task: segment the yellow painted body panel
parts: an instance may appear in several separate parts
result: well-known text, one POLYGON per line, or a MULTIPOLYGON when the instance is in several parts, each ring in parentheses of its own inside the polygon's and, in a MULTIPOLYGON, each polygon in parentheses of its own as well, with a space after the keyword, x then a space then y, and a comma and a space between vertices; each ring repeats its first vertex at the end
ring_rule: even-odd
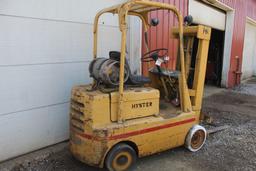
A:
POLYGON ((77 119, 82 118, 83 123, 85 120, 90 128, 92 124, 103 124, 110 123, 110 119, 109 114, 110 116, 109 101, 109 95, 107 94, 102 93, 99 91, 95 91, 91 92, 86 90, 90 88, 87 86, 77 86, 73 88, 71 98, 71 115, 73 119, 70 120, 72 121, 77 121, 77 119), (83 114, 86 113, 86 115, 83 114))
POLYGON ((101 166, 101 161, 105 160, 104 159, 105 154, 108 148, 107 143, 104 141, 96 141, 92 139, 85 138, 81 136, 79 136, 80 134, 73 130, 71 131, 70 140, 70 144, 69 144, 71 152, 72 152, 73 156, 82 162, 83 162, 92 166, 101 166))
POLYGON ((193 118, 193 114, 185 114, 185 115, 177 117, 170 119, 163 119, 161 116, 157 117, 148 118, 144 118, 128 121, 119 128, 117 130, 116 127, 112 133, 112 137, 120 137, 120 139, 116 139, 111 141, 110 140, 111 146, 116 144, 119 142, 130 141, 135 143, 138 148, 138 153, 139 157, 141 157, 159 152, 176 147, 184 145, 185 138, 189 130, 195 123, 195 121, 185 124, 175 125, 184 120, 193 118), (124 135, 125 136, 119 136, 117 135, 124 135), (126 134, 128 134, 127 136, 126 138, 126 134))
MULTIPOLYGON (((111 149, 117 143, 127 141, 135 143, 138 148, 138 154, 140 157, 162 151, 175 147, 183 145, 187 134, 191 127, 196 124, 196 117, 194 112, 185 113, 181 114, 176 117, 170 117, 170 119, 164 119, 159 112, 159 92, 157 89, 149 88, 135 88, 128 90, 124 103, 128 100, 127 107, 124 114, 129 113, 134 118, 127 120, 123 123, 114 122, 110 120, 110 93, 106 94, 98 91, 90 91, 90 85, 86 86, 80 86, 74 87, 72 93, 71 114, 71 133, 70 148, 72 153, 80 160, 88 164, 98 166, 103 166, 104 158, 110 148, 111 149), (148 102, 157 103, 150 106, 145 105, 137 110, 130 107, 134 104, 143 103, 145 98, 148 102), (150 115, 146 117, 140 117, 136 112, 143 111, 145 114, 150 113, 150 115), (155 106, 153 110, 151 112, 151 106, 155 106), (159 115, 155 115, 157 111, 159 115)), ((116 101, 113 97, 114 106, 118 107, 116 101)))
MULTIPOLYGON (((159 90, 148 87, 149 88, 134 88, 124 91, 123 104, 123 109, 125 112, 124 119, 126 120, 130 119, 143 117, 155 115, 159 114, 159 90)), ((111 121, 117 121, 118 106, 119 96, 118 92, 115 92, 110 94, 111 100, 111 121)))

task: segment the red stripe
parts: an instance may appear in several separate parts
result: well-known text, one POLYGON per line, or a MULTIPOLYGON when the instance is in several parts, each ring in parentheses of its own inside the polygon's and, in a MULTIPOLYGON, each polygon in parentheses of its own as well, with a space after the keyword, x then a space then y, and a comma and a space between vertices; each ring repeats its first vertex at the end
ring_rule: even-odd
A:
POLYGON ((192 119, 189 119, 177 122, 164 125, 154 127, 141 130, 130 132, 125 134, 115 135, 108 138, 111 140, 113 140, 125 138, 132 136, 134 136, 147 133, 155 131, 162 129, 164 129, 177 126, 180 125, 188 123, 195 121, 195 118, 190 118, 192 119))
MULTIPOLYGON (((113 140, 121 139, 125 138, 138 135, 147 133, 159 130, 168 128, 173 127, 180 125, 185 124, 192 122, 193 122, 197 119, 194 118, 190 118, 192 119, 189 119, 181 121, 168 124, 154 127, 149 128, 140 130, 127 133, 118 135, 111 136, 106 139, 113 140)), ((92 139, 98 141, 99 141, 103 138, 97 137, 93 137, 92 135, 86 134, 80 134, 79 132, 79 135, 87 139, 92 139)))
POLYGON ((89 139, 93 139, 93 136, 88 134, 87 134, 77 133, 84 138, 89 139))

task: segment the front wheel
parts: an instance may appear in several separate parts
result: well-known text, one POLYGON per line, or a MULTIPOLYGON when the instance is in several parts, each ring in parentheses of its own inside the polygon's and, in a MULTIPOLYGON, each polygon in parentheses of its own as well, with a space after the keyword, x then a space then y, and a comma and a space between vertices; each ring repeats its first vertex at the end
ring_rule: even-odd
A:
POLYGON ((110 171, 122 171, 131 170, 134 166, 136 162, 137 158, 137 155, 134 149, 130 146, 126 144, 120 143, 122 144, 118 144, 112 148, 106 157, 105 162, 105 167, 110 171))
POLYGON ((199 125, 196 125, 192 127, 188 133, 186 138, 185 147, 192 152, 195 152, 201 149, 203 146, 206 140, 207 134, 207 133, 205 128, 199 125))

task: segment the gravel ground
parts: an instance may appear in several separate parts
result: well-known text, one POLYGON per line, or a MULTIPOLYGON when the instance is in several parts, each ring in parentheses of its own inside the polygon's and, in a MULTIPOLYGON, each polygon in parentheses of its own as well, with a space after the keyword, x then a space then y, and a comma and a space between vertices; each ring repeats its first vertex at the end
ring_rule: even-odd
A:
POLYGON ((256 96, 256 85, 255 87, 256 82, 256 78, 255 78, 253 79, 252 79, 243 84, 240 84, 242 85, 236 87, 234 90, 236 92, 244 94, 252 95, 256 96))
MULTIPOLYGON (((206 98, 203 105, 203 112, 207 115, 212 117, 215 125, 216 124, 220 126, 227 125, 230 127, 223 131, 212 134, 208 137, 206 144, 203 149, 195 153, 188 152, 185 148, 181 147, 176 149, 167 151, 162 153, 139 159, 136 170, 140 171, 145 170, 149 171, 160 170, 166 171, 175 170, 192 170, 190 171, 199 170, 217 170, 244 170, 252 171, 256 170, 256 79, 255 79, 232 90, 227 90, 206 98)), ((18 171, 22 170, 27 171, 51 171, 55 170, 60 171, 69 171, 73 170, 78 171, 82 170, 95 171, 100 169, 98 169, 87 166, 73 158, 69 152, 67 147, 67 143, 64 143, 64 146, 57 152, 52 153, 40 159, 35 159, 30 162, 22 162, 8 161, 15 166, 8 170, 18 171)), ((3 164, 0 164, 0 170, 4 170, 3 164)))

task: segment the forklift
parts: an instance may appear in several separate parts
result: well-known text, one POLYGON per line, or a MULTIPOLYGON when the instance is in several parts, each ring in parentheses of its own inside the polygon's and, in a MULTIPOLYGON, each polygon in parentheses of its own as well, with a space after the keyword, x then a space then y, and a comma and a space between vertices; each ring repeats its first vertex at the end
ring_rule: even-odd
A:
POLYGON ((182 15, 175 6, 165 3, 155 2, 148 0, 130 0, 125 3, 104 9, 97 13, 94 24, 94 45, 93 54, 94 58, 90 64, 89 69, 90 75, 93 79, 92 83, 88 85, 81 85, 73 87, 71 95, 70 114, 70 150, 75 158, 89 165, 115 171, 131 170, 135 165, 137 158, 143 157, 177 147, 184 146, 190 151, 195 152, 202 148, 206 140, 207 134, 205 127, 199 125, 203 118, 201 110, 204 87, 208 52, 211 32, 211 28, 202 25, 194 26, 189 26, 190 17, 185 17, 185 23, 182 15), (145 33, 145 43, 148 50, 148 42, 147 33, 149 28, 155 26, 159 23, 158 19, 150 19, 148 13, 158 10, 167 10, 175 14, 179 22, 178 27, 171 28, 170 36, 179 41, 176 70, 171 70, 164 66, 169 60, 168 53, 168 49, 163 48, 159 49, 149 50, 141 59, 142 62, 148 63, 149 66, 155 64, 148 71, 148 77, 140 75, 134 75, 131 71, 128 60, 126 59, 127 21, 128 16, 136 16, 140 18, 143 24, 145 33), (98 25, 99 18, 106 13, 110 13, 118 15, 119 19, 119 28, 121 32, 121 52, 113 51, 109 52, 109 57, 103 58, 98 58, 97 53, 98 25), (198 39, 198 43, 197 54, 195 62, 195 67, 191 69, 191 57, 194 39, 198 39))

